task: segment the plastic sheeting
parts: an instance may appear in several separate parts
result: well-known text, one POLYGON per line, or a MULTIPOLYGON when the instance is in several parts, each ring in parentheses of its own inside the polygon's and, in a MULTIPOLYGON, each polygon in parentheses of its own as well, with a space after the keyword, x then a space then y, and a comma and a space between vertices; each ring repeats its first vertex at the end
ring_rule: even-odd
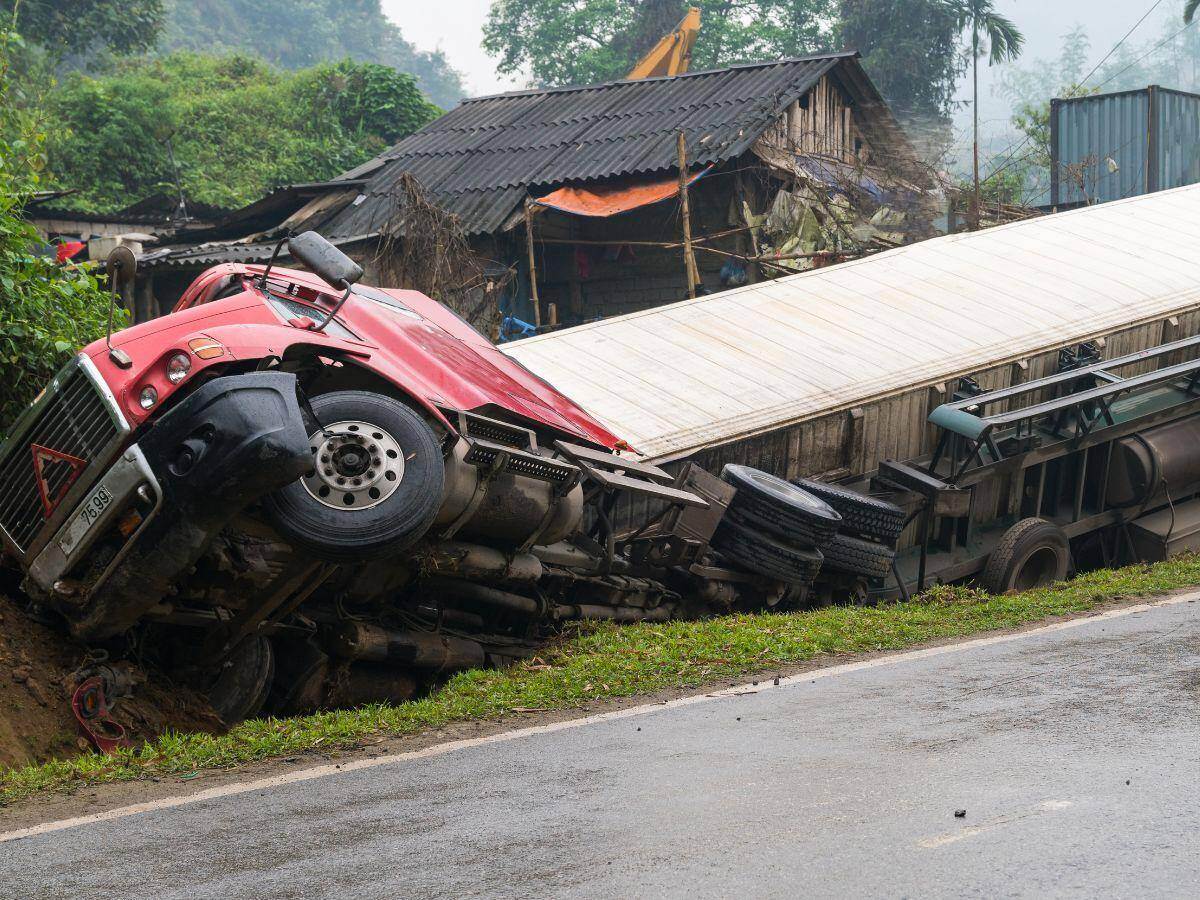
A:
MULTIPOLYGON (((671 176, 667 178, 625 180, 619 183, 589 187, 575 186, 562 187, 536 200, 536 204, 574 215, 594 217, 607 217, 663 201, 679 195, 679 176, 671 176)), ((707 173, 711 167, 705 167, 690 177, 688 184, 693 184, 707 173)))

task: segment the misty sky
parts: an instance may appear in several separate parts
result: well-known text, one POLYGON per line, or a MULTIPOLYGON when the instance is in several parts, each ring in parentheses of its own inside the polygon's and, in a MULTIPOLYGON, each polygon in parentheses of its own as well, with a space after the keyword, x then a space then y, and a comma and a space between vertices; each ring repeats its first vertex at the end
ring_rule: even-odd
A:
MULTIPOLYGON (((454 66, 463 73, 469 90, 474 96, 522 87, 521 81, 496 74, 493 60, 480 49, 480 29, 490 4, 489 0, 383 0, 384 11, 399 25, 405 37, 423 49, 442 48, 454 66)), ((1014 20, 1026 35, 1025 60, 1058 56, 1062 36, 1078 22, 1088 27, 1094 62, 1098 61, 1135 23, 1154 0, 1138 0, 1130 5, 1090 0, 995 0, 996 8, 1014 20)), ((980 108, 986 131, 1007 132, 1007 103, 989 92, 994 72, 981 72, 982 94, 980 108)), ((1131 44, 1143 43, 1160 32, 1165 17, 1177 18, 1183 0, 1163 0, 1158 10, 1130 38, 1131 44)), ((960 85, 959 98, 970 99, 969 80, 960 85)), ((959 127, 965 124, 969 109, 959 114, 959 127)))

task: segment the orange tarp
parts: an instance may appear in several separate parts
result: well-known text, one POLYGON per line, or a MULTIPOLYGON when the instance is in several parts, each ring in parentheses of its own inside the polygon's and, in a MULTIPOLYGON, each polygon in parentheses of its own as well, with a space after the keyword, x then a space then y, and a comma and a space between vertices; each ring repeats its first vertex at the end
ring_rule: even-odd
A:
MULTIPOLYGON (((677 175, 653 180, 591 187, 562 187, 533 202, 540 205, 580 216, 606 217, 665 200, 678 195, 679 181, 677 175)), ((689 186, 708 172, 706 167, 689 178, 689 186)))

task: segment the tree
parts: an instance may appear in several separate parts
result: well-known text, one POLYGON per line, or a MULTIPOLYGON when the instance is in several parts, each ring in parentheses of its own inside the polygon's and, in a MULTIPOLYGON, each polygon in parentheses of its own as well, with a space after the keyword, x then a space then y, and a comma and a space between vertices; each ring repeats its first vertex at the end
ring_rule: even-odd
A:
POLYGON ((1187 0, 1183 13, 1183 21, 1187 24, 1191 23, 1198 7, 1200 7, 1200 0, 1187 0))
POLYGON ((623 0, 493 0, 484 30, 483 46, 488 53, 498 58, 497 71, 508 74, 529 74, 539 86, 597 83, 623 77, 639 58, 681 19, 688 6, 700 6, 702 26, 693 53, 691 70, 796 56, 827 49, 831 44, 836 0, 623 0))
POLYGON ((978 63, 982 50, 982 43, 987 40, 989 64, 993 65, 1018 58, 1025 39, 1013 22, 995 11, 992 0, 944 0, 948 9, 952 10, 957 19, 959 30, 968 30, 970 34, 973 87, 973 190, 971 215, 972 227, 978 228, 980 196, 979 153, 978 77, 978 63))
MULTIPOLYGON (((0 318, 0 363, 5 375, 0 381, 0 434, 75 350, 105 333, 108 302, 93 268, 88 265, 59 265, 49 256, 39 235, 21 212, 41 183, 43 137, 32 114, 20 104, 13 102, 9 63, 16 38, 12 33, 0 31, 0 292, 3 296, 3 314, 0 318)), ((124 310, 117 310, 116 327, 124 326, 124 310)))
POLYGON ((54 186, 78 190, 69 200, 72 206, 104 211, 115 210, 160 191, 174 192, 175 170, 167 143, 173 149, 184 194, 204 204, 227 207, 244 205, 278 184, 323 180, 362 163, 441 113, 423 98, 411 77, 379 64, 344 61, 286 73, 245 57, 213 58, 180 53, 125 62, 114 72, 97 77, 73 73, 45 98, 48 167, 54 186))
POLYGON ((154 46, 162 27, 164 15, 162 0, 0 0, 0 14, 27 43, 38 45, 56 59, 99 46, 118 54, 142 52, 154 46))
POLYGON ((440 51, 420 51, 404 38, 399 28, 384 15, 379 0, 166 0, 166 24, 157 49, 165 53, 182 50, 211 54, 218 47, 222 53, 244 53, 285 69, 302 69, 327 61, 346 59, 384 64, 414 76, 423 93, 438 106, 446 109, 458 103, 466 93, 460 77, 440 51))
POLYGON ((952 109, 956 81, 965 69, 966 61, 959 48, 959 17, 940 0, 842 0, 837 31, 840 46, 860 51, 864 67, 896 115, 910 124, 938 126, 945 123, 952 109))

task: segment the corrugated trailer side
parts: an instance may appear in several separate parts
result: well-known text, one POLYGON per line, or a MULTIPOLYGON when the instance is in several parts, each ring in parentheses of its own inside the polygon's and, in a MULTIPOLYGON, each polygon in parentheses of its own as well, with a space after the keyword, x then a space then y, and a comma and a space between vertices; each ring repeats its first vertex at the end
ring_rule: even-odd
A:
MULTIPOLYGON (((1200 186, 1181 189, 1032 220, 973 234, 935 239, 856 262, 518 342, 504 349, 668 468, 692 459, 712 472, 733 461, 789 477, 820 475, 830 479, 870 473, 885 459, 910 459, 931 452, 934 433, 926 421, 931 409, 951 398, 960 379, 970 377, 987 391, 1057 373, 1060 350, 1098 341, 1104 359, 1134 352, 1200 333, 1200 280, 1189 258, 1200 232, 1200 186), (735 326, 741 303, 757 332, 753 340, 775 341, 769 361, 735 326), (764 387, 761 397, 733 393, 758 380, 764 387), (713 327, 717 321, 731 322, 731 337, 724 341, 713 327), (826 365, 852 373, 824 379, 826 365), (711 393, 701 399, 688 394, 700 383, 711 393), (978 260, 993 260, 981 274, 969 268, 978 260), (878 306, 862 287, 878 284, 878 306), (919 364, 904 366, 907 348, 919 364), (856 364, 865 371, 861 380, 852 378, 856 364), (842 315, 846 334, 835 334, 842 315), (642 392, 633 401, 623 392, 642 392)), ((1007 486, 999 483, 978 488, 974 516, 994 518, 1007 486)), ((640 521, 647 510, 630 507, 627 522, 640 521)))

